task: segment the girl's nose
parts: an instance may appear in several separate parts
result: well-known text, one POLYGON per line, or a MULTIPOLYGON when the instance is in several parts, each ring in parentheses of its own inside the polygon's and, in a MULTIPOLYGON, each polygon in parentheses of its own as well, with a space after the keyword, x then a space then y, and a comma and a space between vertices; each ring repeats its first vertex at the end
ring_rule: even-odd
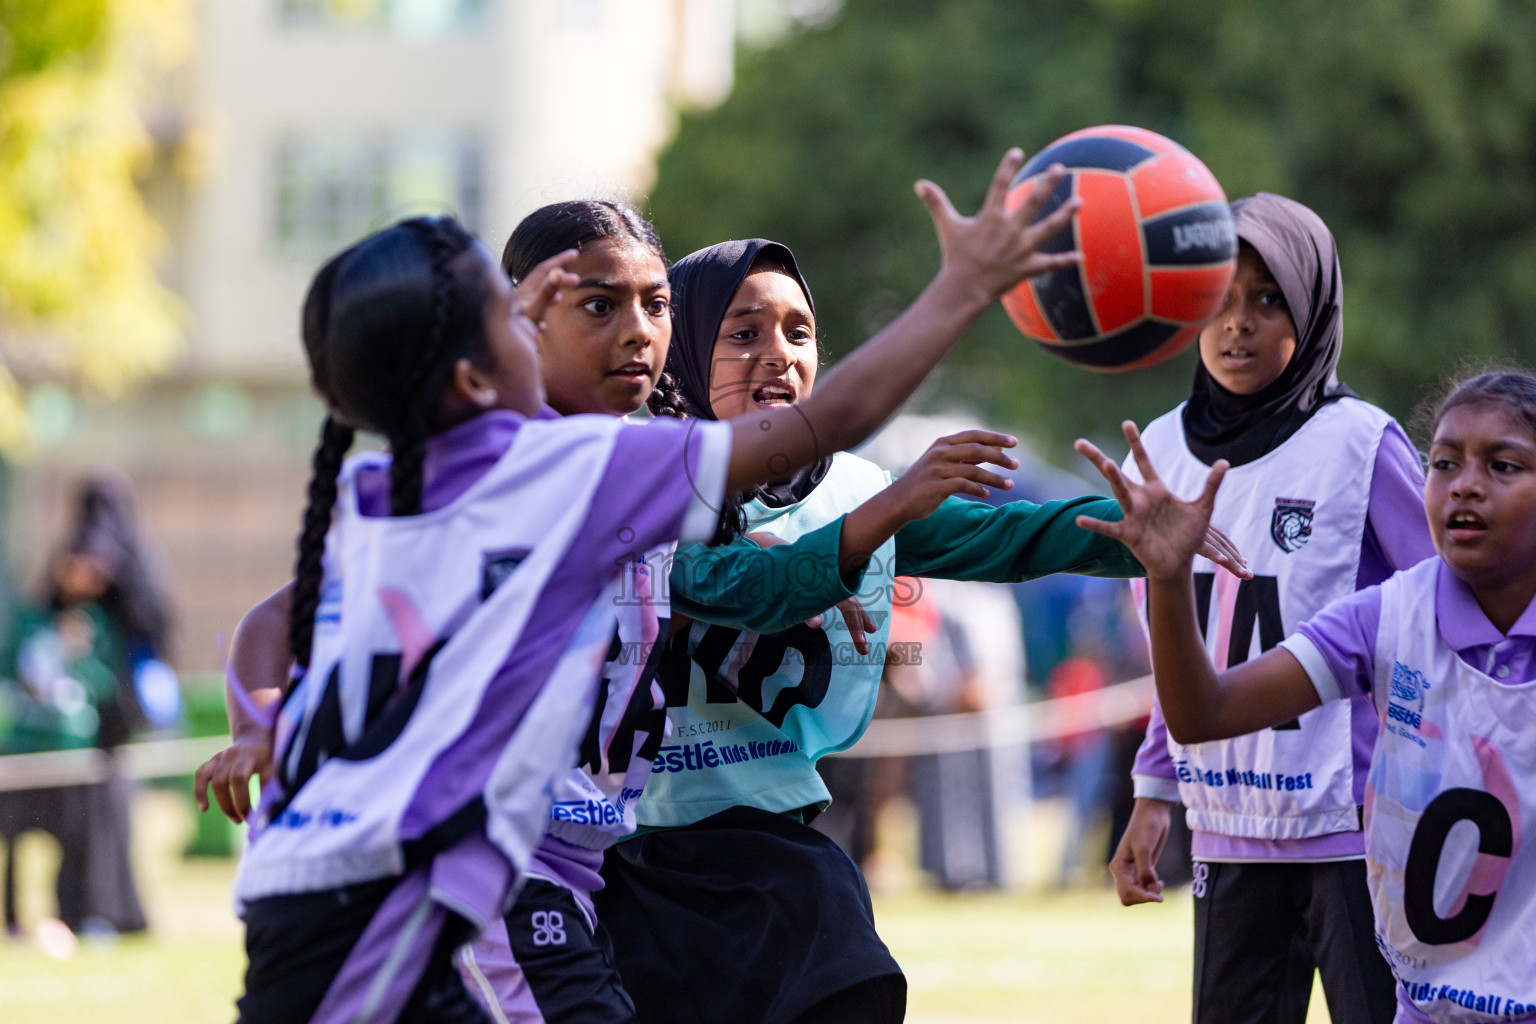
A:
POLYGON ((1240 297, 1231 304, 1225 315, 1224 330, 1233 334, 1249 333, 1252 329, 1252 317, 1248 302, 1240 297))
POLYGON ((1483 482, 1480 474, 1469 470, 1465 470, 1457 476, 1452 485, 1451 493, 1454 498, 1463 499, 1481 497, 1484 491, 1483 482))
POLYGON ((623 344, 627 346, 644 347, 659 343, 661 326, 656 319, 648 314, 643 302, 637 301, 629 305, 624 326, 623 344))
POLYGON ((772 332, 768 344, 765 348, 762 358, 764 362, 785 369, 795 364, 798 358, 794 346, 787 338, 782 329, 776 327, 772 332))

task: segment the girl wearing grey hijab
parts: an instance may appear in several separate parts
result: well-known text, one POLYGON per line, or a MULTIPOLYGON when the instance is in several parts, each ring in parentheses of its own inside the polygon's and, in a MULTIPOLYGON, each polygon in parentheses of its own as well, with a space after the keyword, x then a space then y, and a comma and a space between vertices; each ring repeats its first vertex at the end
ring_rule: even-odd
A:
MULTIPOLYGON (((1223 308, 1201 329, 1195 383, 1188 401, 1146 427, 1146 450, 1169 486, 1182 494, 1219 459, 1230 463, 1212 518, 1246 556, 1256 577, 1233 588, 1221 586, 1203 561, 1195 563, 1198 609, 1209 649, 1230 668, 1270 648, 1330 603, 1434 554, 1422 503, 1423 479, 1418 458, 1397 422, 1337 381, 1342 340, 1342 274, 1333 235, 1313 211, 1281 195, 1257 194, 1231 204, 1240 247, 1237 272, 1223 308)), ((1359 813, 1378 724, 1369 700, 1329 703, 1280 728, 1185 749, 1170 739, 1157 705, 1133 769, 1136 806, 1110 866, 1125 905, 1162 900, 1156 864, 1167 837, 1171 805, 1182 802, 1193 834, 1195 914, 1194 1024, 1303 1024, 1317 968, 1333 1021, 1389 1024, 1395 1012, 1394 979, 1374 943, 1359 813)), ((1145 588, 1135 591, 1145 613, 1145 588)))

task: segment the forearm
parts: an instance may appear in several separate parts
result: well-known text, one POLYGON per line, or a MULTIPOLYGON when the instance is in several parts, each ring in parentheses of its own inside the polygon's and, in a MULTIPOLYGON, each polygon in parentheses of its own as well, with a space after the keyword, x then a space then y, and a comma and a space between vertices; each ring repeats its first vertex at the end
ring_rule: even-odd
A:
POLYGON ((872 434, 915 390, 992 300, 978 285, 946 267, 939 272, 915 302, 881 332, 841 360, 800 405, 810 414, 810 406, 816 406, 815 429, 831 448, 838 450, 855 446, 872 434))
POLYGON ((1121 513, 1113 500, 1085 497, 1037 505, 1019 500, 997 507, 957 498, 946 499, 931 516, 903 525, 898 532, 896 574, 985 582, 1017 582, 1059 572, 1109 577, 1142 576, 1145 570, 1120 542, 1080 528, 1074 523, 1079 514, 1117 520, 1121 513))
POLYGON ((844 516, 840 539, 838 557, 839 571, 845 582, 860 574, 870 557, 908 521, 902 514, 897 500, 886 490, 875 495, 844 516))
POLYGON ((841 523, 833 521, 800 537, 794 544, 777 544, 763 549, 748 539, 713 548, 693 545, 680 548, 673 562, 669 582, 672 610, 694 619, 759 633, 778 632, 819 614, 852 596, 862 579, 862 564, 845 578, 836 571, 835 549, 840 542, 841 523))
POLYGON ((909 397, 992 300, 981 286, 948 267, 941 269, 916 302, 884 330, 844 358, 817 385, 816 389, 792 408, 754 413, 735 427, 726 490, 730 494, 769 479, 776 479, 833 452, 850 449, 867 439, 909 397))
POLYGON ((1202 641, 1197 621, 1192 573, 1187 572, 1172 578, 1147 578, 1152 659, 1158 699, 1168 731, 1179 743, 1194 743, 1216 738, 1216 727, 1221 717, 1222 687, 1202 641))
POLYGON ((226 708, 232 736, 236 739, 266 734, 269 727, 266 713, 281 700, 292 662, 287 640, 292 590, 290 583, 249 610, 236 628, 230 652, 231 679, 226 690, 226 708), (233 692, 237 685, 242 693, 233 692))
POLYGON ((1244 735, 1289 721, 1320 705, 1321 698, 1301 664, 1283 645, 1218 674, 1207 655, 1197 625, 1192 579, 1187 570, 1180 578, 1148 577, 1153 664, 1158 696, 1169 733, 1180 743, 1189 744, 1244 735))

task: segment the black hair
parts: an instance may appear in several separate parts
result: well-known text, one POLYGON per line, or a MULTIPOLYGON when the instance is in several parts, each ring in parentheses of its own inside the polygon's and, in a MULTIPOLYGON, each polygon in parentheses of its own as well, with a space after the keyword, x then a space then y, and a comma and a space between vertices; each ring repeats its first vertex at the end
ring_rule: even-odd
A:
MULTIPOLYGON (((502 266, 513 282, 519 282, 540 263, 568 249, 580 249, 593 242, 616 239, 636 242, 657 256, 665 267, 670 264, 658 235, 652 223, 630 206, 605 200, 567 200, 546 205, 530 213, 517 225, 503 250, 502 266)), ((646 404, 653 415, 686 418, 690 414, 677 382, 670 374, 662 373, 646 404)))
POLYGON ((605 200, 573 200, 546 205, 532 212, 519 223, 508 240, 502 255, 502 265, 513 282, 519 282, 540 263, 568 249, 580 249, 594 242, 613 239, 632 241, 651 251, 667 266, 668 261, 655 227, 630 206, 605 200))
POLYGON ((324 547, 337 494, 337 475, 358 428, 383 435, 391 445, 390 508, 392 516, 419 513, 426 442, 439 428, 440 401, 458 360, 465 357, 482 366, 490 357, 484 329, 484 308, 490 294, 486 263, 474 258, 474 237, 450 217, 408 219, 372 235, 329 260, 315 276, 303 305, 303 338, 314 386, 329 409, 313 459, 313 472, 298 547, 289 641, 297 668, 307 669, 311 654, 314 617, 319 604, 324 547))
POLYGON ((1488 404, 1503 407, 1536 441, 1536 376, 1531 371, 1518 367, 1487 368, 1453 377, 1421 408, 1415 417, 1415 424, 1427 447, 1432 441, 1434 432, 1445 415, 1456 407, 1488 404))
MULTIPOLYGON (((171 626, 166 584, 140 527, 132 484, 124 474, 102 470, 83 481, 77 494, 74 528, 58 556, 83 555, 92 557, 104 568, 109 582, 107 588, 95 601, 118 629, 128 648, 145 648, 156 657, 167 657, 171 626)), ((47 583, 46 602, 54 609, 63 609, 68 601, 51 575, 47 583)))

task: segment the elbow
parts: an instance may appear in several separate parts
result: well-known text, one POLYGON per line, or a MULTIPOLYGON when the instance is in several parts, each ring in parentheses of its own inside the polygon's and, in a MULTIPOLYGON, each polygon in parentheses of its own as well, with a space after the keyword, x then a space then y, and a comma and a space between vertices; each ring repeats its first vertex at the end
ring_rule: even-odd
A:
POLYGON ((1212 716, 1202 715, 1185 715, 1169 714, 1166 704, 1164 710, 1165 723, 1169 734, 1179 744, 1187 746, 1227 738, 1229 737, 1218 728, 1212 716))
POLYGON ((1176 724, 1171 718, 1167 723, 1168 733, 1179 745, 1188 746, 1198 744, 1219 738, 1209 731, 1196 726, 1192 726, 1187 723, 1176 724))

